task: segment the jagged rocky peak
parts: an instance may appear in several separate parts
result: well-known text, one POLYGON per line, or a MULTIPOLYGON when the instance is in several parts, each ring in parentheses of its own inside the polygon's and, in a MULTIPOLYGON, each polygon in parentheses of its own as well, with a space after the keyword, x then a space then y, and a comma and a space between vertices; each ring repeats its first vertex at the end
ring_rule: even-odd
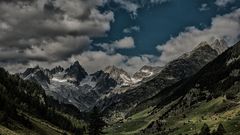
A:
POLYGON ((91 81, 96 82, 96 86, 99 88, 101 88, 101 93, 104 93, 109 90, 117 85, 117 82, 112 78, 111 78, 109 73, 105 73, 105 72, 101 70, 99 71, 98 71, 90 75, 92 77, 91 81))
POLYGON ((209 45, 207 41, 203 41, 199 43, 199 46, 198 44, 196 48, 198 48, 204 46, 209 45))
POLYGON ((213 43, 210 44, 211 47, 219 53, 217 54, 220 54, 224 52, 224 51, 228 49, 228 46, 225 40, 224 39, 218 40, 220 39, 216 39, 213 43))
POLYGON ((50 75, 49 71, 50 72, 48 69, 45 69, 41 67, 38 65, 32 68, 28 68, 21 74, 23 77, 27 77, 28 75, 33 74, 38 72, 42 72, 48 76, 50 75))
POLYGON ((109 74, 104 72, 105 71, 99 70, 101 71, 98 71, 90 75, 90 76, 94 77, 92 79, 92 81, 97 81, 99 77, 100 78, 102 76, 109 77, 109 74))
POLYGON ((132 82, 131 77, 126 71, 120 68, 118 68, 115 66, 109 66, 105 68, 104 71, 104 72, 109 74, 111 78, 113 78, 116 82, 117 80, 117 83, 121 85, 124 84, 130 84, 132 82))
POLYGON ((110 74, 111 75, 115 75, 124 74, 128 76, 129 77, 131 76, 124 70, 120 68, 118 68, 115 66, 109 66, 105 68, 104 71, 105 72, 110 74))
POLYGON ((88 75, 86 71, 84 69, 79 63, 78 61, 75 61, 73 65, 72 65, 64 71, 67 73, 64 75, 64 78, 71 79, 73 81, 79 82, 83 79, 88 75))
POLYGON ((28 76, 28 75, 33 73, 40 69, 40 67, 38 66, 36 66, 32 68, 28 68, 21 74, 24 78, 28 76))
POLYGON ((113 66, 107 66, 104 70, 104 71, 109 73, 114 72, 119 72, 117 71, 123 72, 124 70, 120 68, 115 67, 117 66, 111 65, 113 66))
POLYGON ((206 48, 211 49, 216 51, 207 41, 203 41, 199 43, 194 49, 189 52, 184 53, 183 55, 189 54, 187 55, 189 55, 196 51, 197 50, 202 50, 200 49, 206 48))
POLYGON ((58 66, 54 67, 53 70, 52 68, 50 72, 52 73, 50 74, 56 74, 64 71, 64 68, 60 66, 58 66))
POLYGON ((202 68, 205 65, 209 62, 216 58, 218 55, 217 51, 210 46, 207 42, 201 42, 200 44, 191 51, 183 54, 183 55, 174 60, 170 62, 162 69, 160 74, 166 78, 173 79, 181 80, 182 79, 188 77, 192 75, 202 68))
POLYGON ((223 39, 216 39, 211 43, 209 43, 206 41, 201 42, 195 49, 197 49, 205 46, 209 46, 213 49, 218 53, 218 55, 222 53, 229 48, 228 47, 228 46, 225 40, 223 39))
MULTIPOLYGON (((207 54, 212 54, 216 56, 220 55, 221 53, 225 51, 228 47, 225 41, 223 40, 215 39, 217 40, 214 40, 211 44, 206 41, 204 41, 198 44, 194 49, 189 52, 184 53, 184 54, 177 59, 188 59, 193 57, 197 58, 201 58, 202 60, 201 56, 202 57, 204 58, 206 54, 209 55, 207 54)), ((209 58, 205 58, 207 59, 209 58)), ((205 60, 207 61, 209 60, 205 60)))
POLYGON ((107 81, 105 80, 109 80, 115 83, 117 82, 115 80, 111 78, 109 73, 105 73, 103 70, 99 70, 101 71, 98 71, 90 75, 92 77, 92 81, 98 82, 103 80, 107 81))
POLYGON ((34 66, 36 67, 25 69, 27 70, 23 73, 21 75, 23 79, 29 79, 34 81, 38 81, 50 83, 50 79, 52 76, 50 72, 50 70, 42 68, 41 67, 37 65, 38 66, 34 66))

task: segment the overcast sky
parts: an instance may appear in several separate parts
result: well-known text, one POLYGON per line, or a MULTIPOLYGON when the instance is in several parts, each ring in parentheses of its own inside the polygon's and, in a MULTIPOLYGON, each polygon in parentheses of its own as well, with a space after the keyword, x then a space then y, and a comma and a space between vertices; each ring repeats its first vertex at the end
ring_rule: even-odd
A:
POLYGON ((224 39, 228 42, 229 46, 240 40, 240 1, 236 0, 136 0, 0 0, 0 66, 5 68, 11 72, 22 72, 28 67, 32 67, 38 65, 48 69, 58 65, 65 67, 77 60, 90 73, 104 68, 109 65, 114 65, 123 68, 129 72, 133 73, 144 65, 162 66, 185 52, 189 51, 202 41, 212 42, 216 38, 224 39))

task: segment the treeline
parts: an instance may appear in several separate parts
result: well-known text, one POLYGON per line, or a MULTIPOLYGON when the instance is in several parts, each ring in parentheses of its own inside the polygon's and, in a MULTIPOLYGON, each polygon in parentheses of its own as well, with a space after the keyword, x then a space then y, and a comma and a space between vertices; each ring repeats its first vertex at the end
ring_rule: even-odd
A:
MULTIPOLYGON (((45 94, 45 92, 41 87, 41 86, 33 82, 24 80, 22 79, 17 75, 11 75, 2 68, 0 68, 0 111, 4 113, 3 114, 0 118, 0 122, 4 124, 9 125, 10 119, 13 119, 20 122, 29 128, 31 128, 31 122, 26 118, 20 114, 19 115, 18 110, 28 113, 36 117, 46 120, 62 129, 69 131, 75 134, 83 134, 83 129, 74 126, 71 121, 68 118, 57 112, 58 107, 53 104, 53 101, 49 102, 50 101, 45 94)), ((72 109, 75 113, 77 114, 76 110, 72 109)))

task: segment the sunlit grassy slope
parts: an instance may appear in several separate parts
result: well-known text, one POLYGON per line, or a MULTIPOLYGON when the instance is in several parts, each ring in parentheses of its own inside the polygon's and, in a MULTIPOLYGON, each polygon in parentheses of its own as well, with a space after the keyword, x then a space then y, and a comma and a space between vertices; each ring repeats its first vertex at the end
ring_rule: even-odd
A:
MULTIPOLYGON (((240 107, 239 103, 227 100, 223 97, 219 97, 210 101, 205 101, 197 104, 195 107, 177 115, 170 115, 166 119, 166 123, 165 127, 168 129, 175 129, 169 134, 174 135, 185 134, 192 135, 199 132, 204 123, 207 123, 212 130, 216 129, 220 122, 223 124, 227 132, 227 135, 240 135, 240 107)), ((152 121, 157 120, 159 116, 163 113, 166 107, 154 114, 151 113, 153 108, 151 107, 128 118, 122 121, 109 126, 105 131, 110 135, 128 135, 139 134, 140 131, 148 126, 152 121)))

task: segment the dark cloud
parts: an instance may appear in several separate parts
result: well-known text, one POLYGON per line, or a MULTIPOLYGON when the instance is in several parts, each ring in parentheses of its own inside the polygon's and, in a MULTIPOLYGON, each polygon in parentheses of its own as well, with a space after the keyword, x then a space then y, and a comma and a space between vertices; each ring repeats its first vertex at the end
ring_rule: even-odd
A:
POLYGON ((105 12, 101 12, 96 8, 104 4, 104 0, 68 0, 70 1, 62 0, 1 0, 0 9, 0 62, 11 61, 24 62, 33 60, 42 61, 56 61, 66 59, 75 54, 79 54, 88 48, 91 42, 90 38, 93 37, 104 36, 106 31, 110 30, 110 22, 114 20, 113 12, 109 11, 105 12))

